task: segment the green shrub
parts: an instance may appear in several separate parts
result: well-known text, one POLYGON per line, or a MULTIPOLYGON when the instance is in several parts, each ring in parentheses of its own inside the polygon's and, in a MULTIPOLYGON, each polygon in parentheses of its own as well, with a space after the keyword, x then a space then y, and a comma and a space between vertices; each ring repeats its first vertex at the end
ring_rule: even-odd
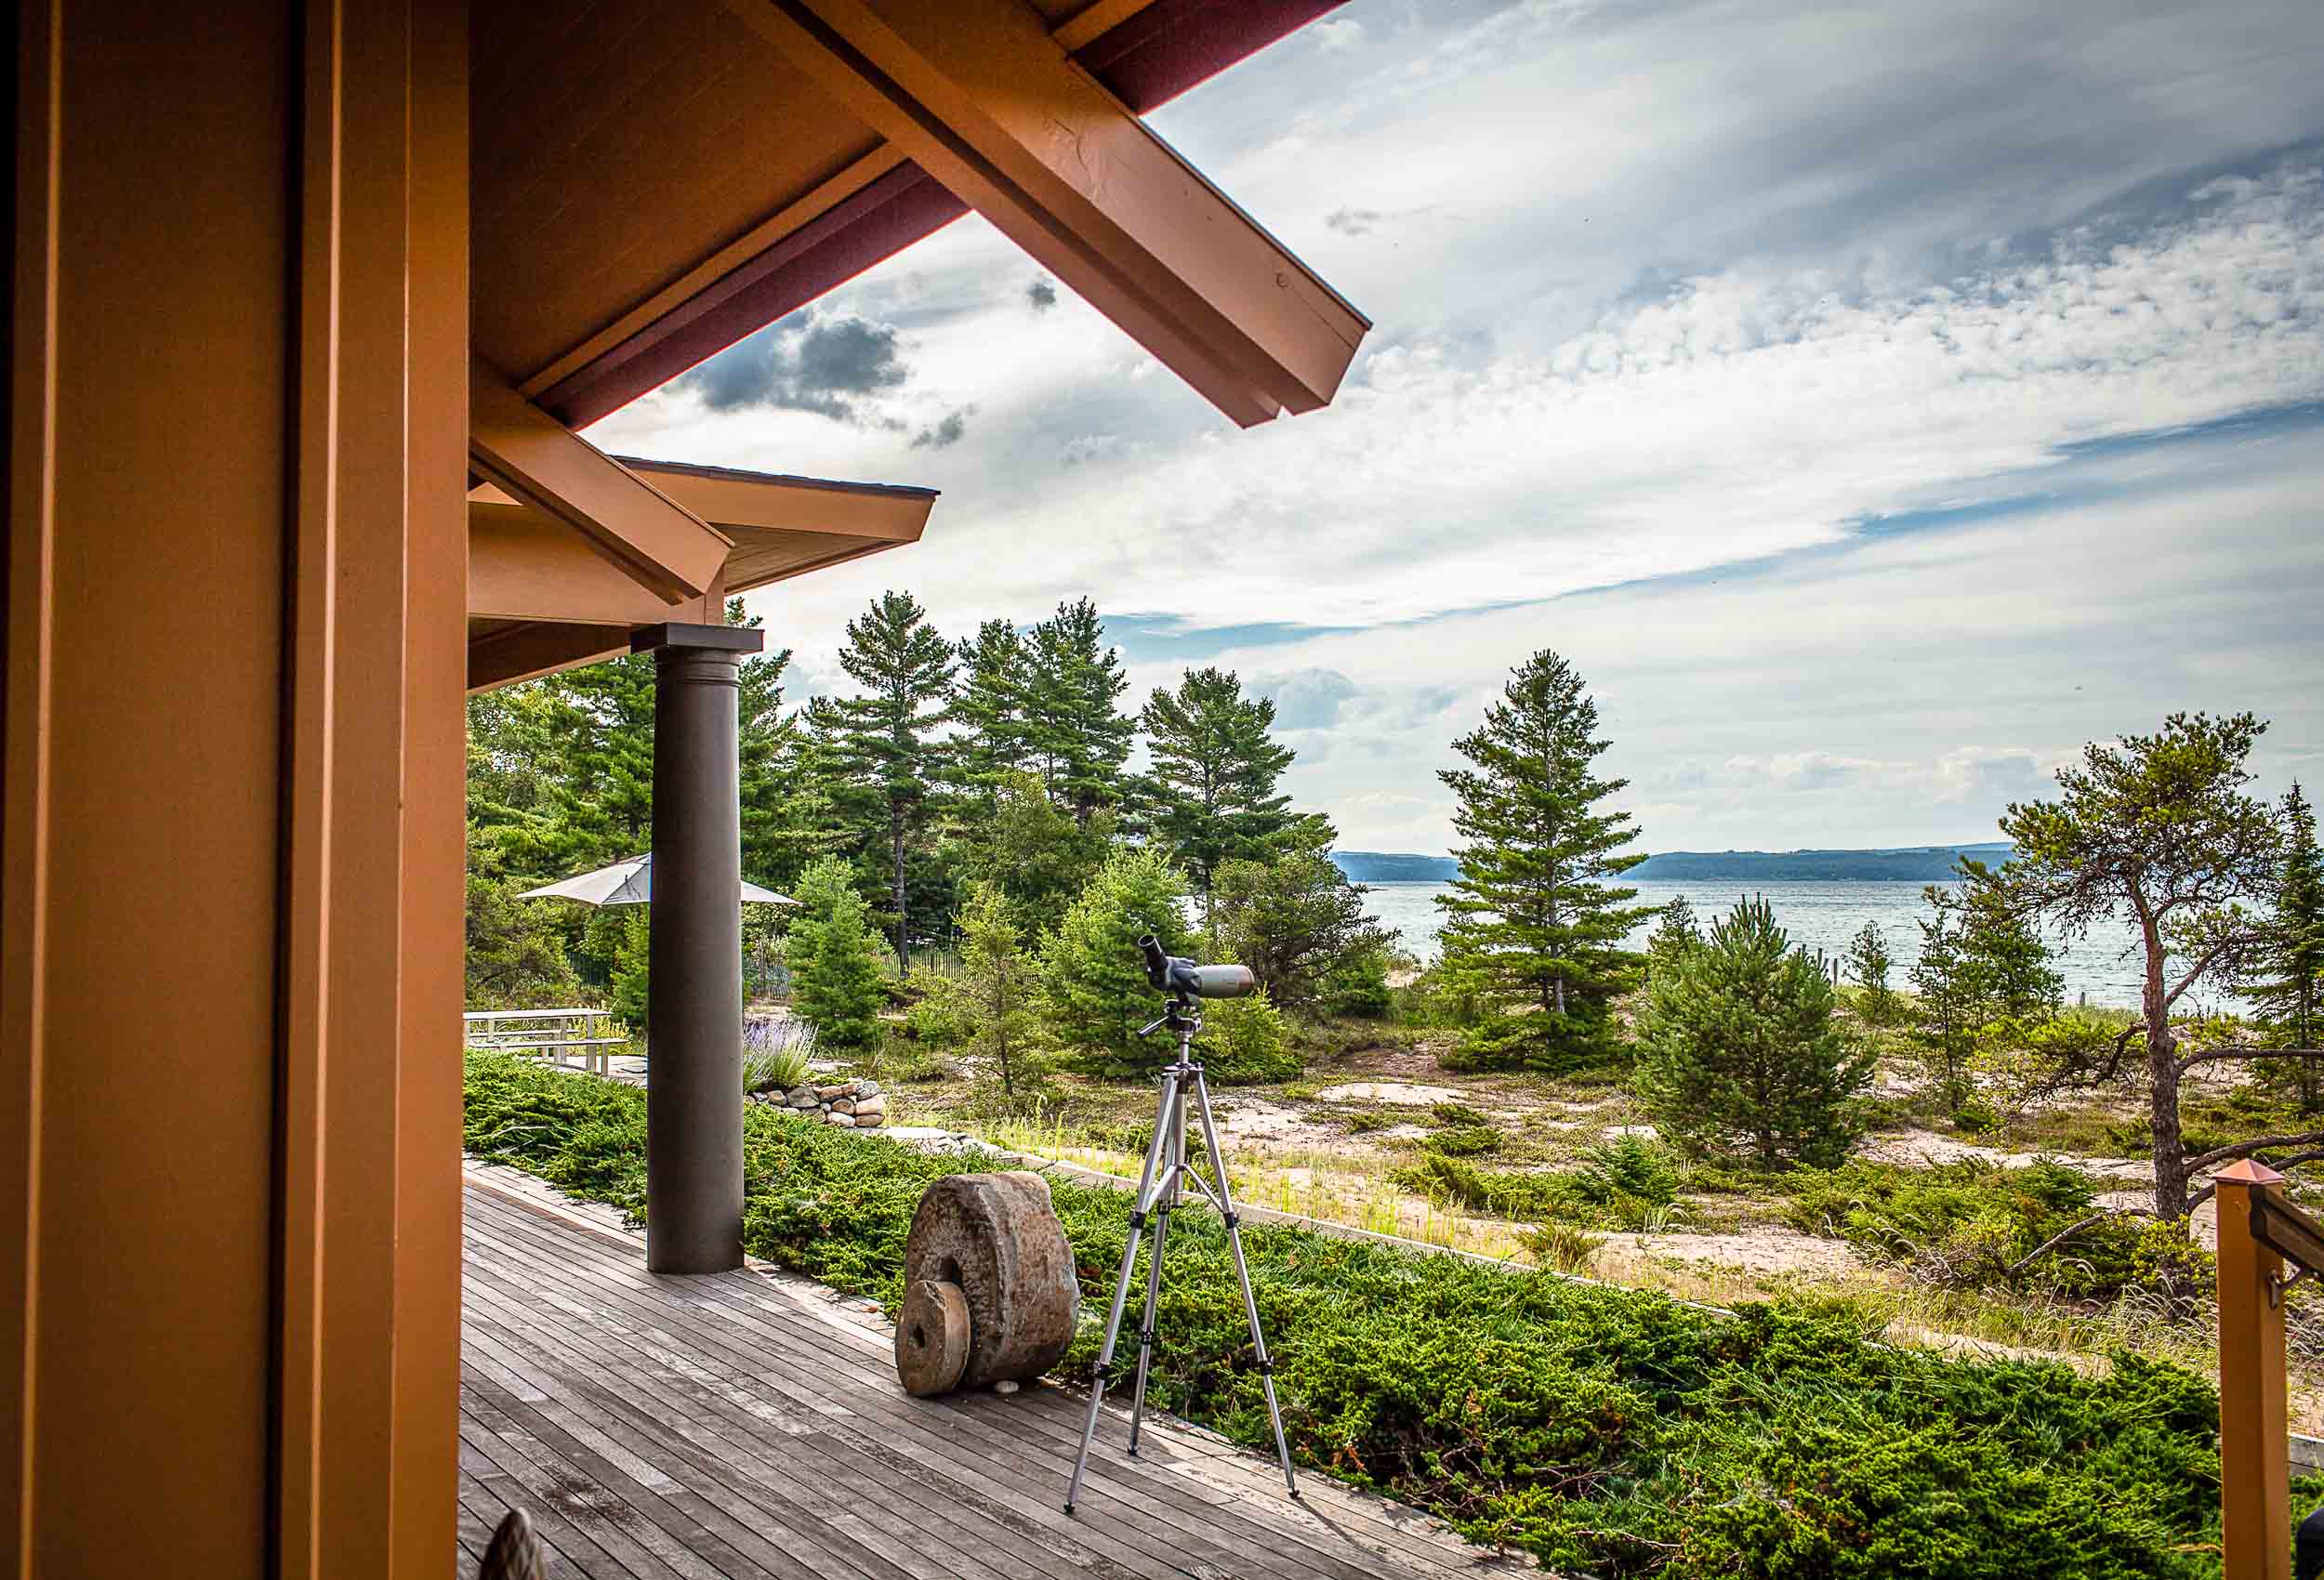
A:
POLYGON ((1215 1085, 1255 1085, 1297 1079, 1304 1067, 1300 1054, 1287 1038, 1283 1018, 1262 991, 1248 997, 1205 1005, 1202 1029, 1195 1045, 1208 1078, 1215 1085))
POLYGON ((1163 1000, 1150 986, 1136 940, 1151 930, 1173 955, 1192 953, 1192 936, 1183 918, 1184 879, 1156 849, 1122 849, 1112 853, 1039 946, 1039 974, 1044 1016, 1055 1038, 1086 1073, 1116 1078, 1147 1073, 1169 1061, 1176 1050, 1173 1040, 1159 1034, 1142 1040, 1138 1030, 1160 1013, 1163 1000))
MULTIPOLYGON (((2010 1267, 2093 1209, 2096 1184, 2082 1171, 2046 1160, 2013 1169, 1972 1159, 1921 1170, 1857 1160, 1829 1173, 1799 1173, 1785 1216, 1792 1226, 1807 1232, 1846 1241, 1875 1260, 1900 1266, 1931 1282, 1963 1287, 1983 1287, 2013 1281, 2010 1267)), ((2125 1220, 2103 1222, 2081 1232, 2018 1274, 2014 1281, 2071 1297, 2105 1297, 2136 1280, 2137 1228, 2125 1220)))
POLYGON ((650 925, 644 907, 632 907, 624 918, 614 958, 608 991, 608 1008, 633 1032, 648 1028, 650 925))
POLYGON ((1411 1026, 1457 1030, 1475 1025, 1484 1013, 1484 984, 1473 976, 1448 968, 1439 961, 1419 971, 1406 986, 1393 991, 1393 1007, 1397 1019, 1411 1026))
POLYGON ((1667 1148, 1638 1135, 1627 1134, 1584 1148, 1579 1164, 1570 1176, 1576 1195, 1594 1205, 1609 1206, 1625 1198, 1650 1205, 1668 1205, 1677 1198, 1680 1178, 1678 1165, 1667 1148))
POLYGON ((1577 1275, 1586 1273, 1604 1242, 1602 1236, 1567 1223, 1549 1221, 1521 1236, 1521 1242, 1541 1265, 1563 1273, 1577 1275))
POLYGON ((1456 1158, 1476 1156, 1498 1150, 1504 1139, 1500 1131, 1493 1126, 1478 1125, 1461 1125, 1446 1127, 1426 1138, 1421 1144, 1424 1149, 1444 1156, 1456 1158))
POLYGON ((2002 1126, 2002 1116, 1993 1103, 1980 1097, 1965 1096, 1954 1108, 1951 1117, 1955 1126, 1963 1133, 1974 1136, 1990 1136, 1998 1134, 2002 1126))
POLYGON ((974 1035, 978 1025, 972 1009, 959 995, 939 991, 928 991, 905 1012, 903 1024, 906 1037, 931 1050, 952 1050, 964 1047, 974 1035))
MULTIPOLYGON (((1443 1516, 1472 1539, 1510 1543, 1560 1571, 1683 1580, 1872 1580, 1890 1575, 2043 1580, 2217 1574, 2217 1398, 2205 1378, 2127 1355, 2101 1377, 2053 1363, 1973 1361, 1870 1343, 1874 1323, 1840 1310, 1791 1302, 1750 1306, 1729 1320, 1662 1297, 1249 1223, 1242 1231, 1293 1452, 1302 1464, 1443 1516)), ((756 1106, 746 1113, 746 1243, 750 1252, 850 1292, 898 1302, 904 1240, 921 1192, 937 1176, 993 1166, 988 1155, 926 1156, 866 1133, 802 1124, 756 1106)), ((468 1144, 586 1196, 642 1207, 644 1093, 617 1084, 479 1053, 468 1059, 468 1144)), ((1175 1219, 1157 1327, 1167 1337, 1151 1402, 1255 1448, 1267 1442, 1267 1417, 1221 1225, 1192 1210, 1175 1219)), ((1128 1234, 1126 1193, 1059 1183, 1052 1189, 1088 1303, 1105 1299, 1128 1234)), ((1098 1335, 1088 1323, 1058 1372, 1072 1376, 1089 1365, 1098 1335)))
POLYGON ((1857 1100, 1870 1084, 1872 1058, 1849 1047, 1833 1022, 1833 991, 1820 966, 1791 946, 1765 901, 1751 899, 1715 924, 1706 941, 1679 954, 1673 968, 1656 974, 1638 1029, 1637 1096, 1661 1132, 1693 1153, 1748 1158, 1764 1168, 1789 1162, 1837 1164, 1861 1129, 1857 1100))
POLYGON ((1395 995, 1390 984, 1391 953, 1383 945, 1353 951, 1325 975, 1322 983, 1322 1007, 1330 1014, 1376 1020, 1387 1017, 1394 1007, 1395 995))
POLYGON ((1374 1111, 1357 1113, 1345 1116, 1348 1132, 1353 1135, 1371 1134, 1391 1128, 1403 1122, 1401 1115, 1374 1111))
POLYGON ((1432 1118, 1441 1126, 1475 1126, 1488 1125, 1491 1121, 1486 1114, 1468 1105, 1457 1102, 1442 1102, 1432 1105, 1430 1112, 1432 1118))
POLYGON ((1565 1180, 1557 1175, 1495 1172, 1442 1154, 1424 1155, 1415 1165, 1393 1171, 1390 1180, 1398 1187, 1439 1202, 1513 1218, 1530 1219, 1569 1216, 1575 1206, 1565 1180))

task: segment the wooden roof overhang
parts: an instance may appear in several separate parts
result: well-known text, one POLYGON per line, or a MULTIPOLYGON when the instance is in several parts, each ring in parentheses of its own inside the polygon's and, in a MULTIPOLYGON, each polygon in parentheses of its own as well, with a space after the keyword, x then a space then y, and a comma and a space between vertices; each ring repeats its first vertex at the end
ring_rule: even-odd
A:
POLYGON ((723 596, 918 537, 931 493, 613 459, 573 432, 805 304, 973 207, 1242 426, 1326 404, 1369 323, 1144 126, 1139 115, 1335 7, 1340 0, 606 0, 563 12, 509 0, 482 0, 471 12, 471 688, 496 685, 625 651, 630 625, 719 617, 723 596))
POLYGON ((491 481, 477 481, 469 492, 469 690, 485 690, 626 652, 633 627, 673 621, 719 622, 724 598, 919 540, 937 495, 932 489, 843 482, 634 458, 607 458, 718 534, 725 546, 719 572, 698 595, 672 605, 556 515, 517 498, 491 481))

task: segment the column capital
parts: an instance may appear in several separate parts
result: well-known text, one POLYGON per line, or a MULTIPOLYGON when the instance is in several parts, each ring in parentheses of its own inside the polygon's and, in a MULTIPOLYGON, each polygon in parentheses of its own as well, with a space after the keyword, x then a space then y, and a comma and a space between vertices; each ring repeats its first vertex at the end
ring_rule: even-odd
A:
POLYGON ((680 649, 736 653, 756 653, 764 650, 764 634, 761 630, 728 625, 669 623, 633 628, 629 647, 632 654, 680 649))

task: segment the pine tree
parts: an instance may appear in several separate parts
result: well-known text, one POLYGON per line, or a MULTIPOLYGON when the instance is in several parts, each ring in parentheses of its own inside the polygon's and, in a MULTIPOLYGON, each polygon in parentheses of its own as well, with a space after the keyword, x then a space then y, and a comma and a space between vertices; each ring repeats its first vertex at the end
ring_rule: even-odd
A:
POLYGON ((1988 1017, 2036 1020, 2053 1014, 2063 1004, 2064 976, 2052 966, 2053 952, 2028 920, 2027 910, 1992 870, 1974 859, 1962 858, 1957 865, 1962 879, 1961 895, 1966 921, 1962 945, 1975 971, 1988 1017))
POLYGON ((655 662, 648 655, 629 655, 567 671, 544 681, 556 763, 550 813, 554 832, 543 851, 550 871, 568 875, 652 850, 655 662))
MULTIPOLYGON (((738 774, 742 874, 746 880, 779 889, 787 889, 810 861, 835 849, 838 839, 827 782, 832 771, 829 757, 821 753, 799 716, 785 712, 783 681, 793 653, 786 649, 744 659, 738 670, 738 774)), ((763 620, 746 613, 741 599, 727 601, 728 624, 759 629, 763 620)))
POLYGON ((797 885, 799 907, 791 921, 786 948, 792 981, 791 1003, 796 1012, 815 1028, 819 1043, 835 1050, 852 1051, 878 1047, 883 1029, 878 1014, 885 999, 875 942, 866 910, 844 861, 829 856, 809 866, 797 885))
POLYGON ((1085 1069, 1101 1076, 1134 1073, 1167 1063, 1173 1051, 1154 1039, 1142 1042, 1137 1030, 1159 1013, 1162 1000, 1148 982, 1137 939, 1151 931, 1173 955, 1192 954, 1192 935, 1183 919, 1184 880, 1160 851, 1148 848, 1116 849, 1059 919, 1057 929, 1044 938, 1039 951, 1045 1020, 1058 1041, 1080 1052, 1085 1069))
MULTIPOLYGON (((2272 1050, 2317 1049, 2324 1035, 2324 854, 2318 851, 2316 814, 2296 781, 2282 801, 2283 850, 2268 920, 2239 973, 2238 993, 2251 1003, 2265 1046, 2272 1050)), ((2260 1066, 2272 1084, 2291 1084, 2304 1113, 2324 1108, 2324 1062, 2308 1057, 2265 1060, 2260 1066)))
POLYGON ((1044 1094, 1046 1070, 1037 1049, 1038 977, 1005 894, 989 883, 973 887, 959 912, 958 970, 933 979, 929 991, 942 1010, 971 1029, 964 1049, 976 1059, 980 1079, 998 1081, 1000 1106, 1011 1107, 1044 1094))
POLYGON ((1248 968, 1274 1006, 1305 1010, 1320 1003, 1334 981, 1344 979, 1361 958, 1385 955, 1393 937, 1365 911, 1365 887, 1352 884, 1318 842, 1288 849, 1267 861, 1228 860, 1218 868, 1213 893, 1218 934, 1227 955, 1248 968))
POLYGON ((2001 1022, 2040 1023, 2054 1014, 2062 1002, 2063 976, 2051 966, 2052 954, 2001 880, 1980 862, 1965 859, 1959 864, 1963 882, 1957 891, 1932 885, 1923 891, 1931 915, 1920 922, 1922 938, 1921 956, 1910 972, 1919 996, 1913 1034, 1933 1083, 1953 1118, 1960 1119, 1973 1094, 1971 1069, 1980 1038, 2001 1022))
POLYGON ((1763 899, 1740 902, 1699 946, 1686 952, 1676 971, 1657 974, 1639 1028, 1638 1094, 1660 1133, 1690 1152, 1744 1156, 1765 1168, 1794 1161, 1828 1167, 1840 1163, 1860 1130, 1855 1103, 1870 1083, 1872 1057, 1849 1048, 1833 1020, 1834 994, 1821 968, 1791 945, 1763 899))
POLYGON ((981 811, 956 828, 946 846, 948 857, 967 879, 996 885, 1024 916, 1054 916, 1069 904, 1106 859, 1117 823, 1114 812, 1101 810, 1084 825, 1051 802, 1037 776, 1023 769, 998 772, 986 786, 987 800, 981 811))
POLYGON ((1874 1025, 1885 1024, 1895 1011, 1895 995, 1889 984, 1889 973, 1892 964, 1883 931, 1876 922, 1868 920, 1860 930, 1850 939, 1846 953, 1847 968, 1862 991, 1861 1008, 1866 1022, 1874 1025))
POLYGON ((1657 914, 1657 925, 1646 941, 1647 968, 1650 980, 1676 969, 1685 954, 1701 943, 1701 934, 1694 908, 1683 894, 1667 901, 1657 914))
POLYGON ((1137 721, 1118 709, 1116 702, 1129 686, 1117 650, 1103 645, 1103 627, 1093 602, 1087 598, 1059 605, 1055 616, 1036 625, 1025 647, 1031 664, 1023 704, 1026 742, 1054 800, 1084 825, 1098 809, 1118 803, 1124 789, 1122 771, 1134 742, 1137 721))
POLYGON ((997 618, 982 623, 975 637, 957 643, 957 655, 961 682, 952 716, 959 730, 954 744, 952 768, 962 785, 988 790, 1003 775, 1026 770, 1035 760, 1029 709, 1035 679, 1030 644, 1008 620, 997 618))
POLYGON ((1596 737, 1597 714, 1578 674, 1561 656, 1545 649, 1519 666, 1481 728, 1453 744, 1475 767, 1439 772, 1459 799, 1454 828, 1468 842, 1456 852, 1460 873, 1437 902, 1448 914, 1441 945, 1448 968, 1483 984, 1496 1007, 1471 1034, 1463 1055, 1476 1064, 1561 1068, 1601 1055, 1610 1042, 1607 1005, 1633 978, 1634 959, 1620 943, 1652 908, 1631 905, 1637 891, 1610 883, 1644 858, 1623 851, 1637 836, 1628 813, 1599 809, 1628 782, 1597 778, 1592 766, 1610 743, 1596 737))
POLYGON ((1935 885, 1923 890, 1929 913, 1917 921, 1922 938, 1919 956, 1909 972, 1916 993, 1915 1020, 1910 1032, 1931 1082, 1948 1114, 1958 1116, 1971 1094, 1970 1068, 1978 1033, 1986 1021, 1985 997, 1974 963, 1966 947, 1967 918, 1953 895, 1935 885))
POLYGON ((838 654, 841 667, 869 693, 839 704, 845 749, 862 784, 872 791, 886 839, 898 970, 907 969, 911 911, 906 881, 906 848, 925 834, 934 783, 940 770, 941 745, 933 733, 946 719, 955 667, 954 649, 926 623, 926 612, 913 596, 890 590, 847 625, 847 644, 838 654))
POLYGON ((1234 859, 1263 859, 1304 828, 1314 839, 1328 842, 1328 825, 1295 815, 1277 785, 1295 755, 1270 736, 1276 710, 1271 698, 1244 696, 1235 673, 1208 666, 1185 672, 1178 688, 1155 691, 1142 713, 1153 767, 1139 785, 1142 823, 1188 875, 1205 904, 1206 929, 1214 932, 1208 908, 1215 876, 1221 862, 1234 859))

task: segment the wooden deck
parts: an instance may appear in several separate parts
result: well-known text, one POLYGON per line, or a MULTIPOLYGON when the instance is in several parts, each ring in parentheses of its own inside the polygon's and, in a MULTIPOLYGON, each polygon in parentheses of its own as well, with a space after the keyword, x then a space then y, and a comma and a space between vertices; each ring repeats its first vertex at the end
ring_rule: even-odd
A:
POLYGON ((884 1580, 1116 1580, 1169 1575, 1208 1580, 1344 1580, 1463 1574, 1523 1566, 1466 1545, 1425 1515, 1303 1476, 1301 1503, 1287 1501, 1274 1466, 1187 1426, 1150 1418, 1140 1461, 1124 1458, 1125 1416, 1109 1409, 1075 1518, 1059 1509, 1085 1403, 1055 1386, 919 1401, 903 1394, 893 1377, 889 1327, 875 1314, 821 1286, 761 1267, 700 1278, 652 1277, 644 1269, 641 1241, 603 1210, 569 1204, 522 1175, 472 1167, 465 1200, 459 1574, 470 1577, 491 1531, 509 1507, 526 1508, 555 1551, 552 1574, 565 1578, 827 1576, 884 1580))

